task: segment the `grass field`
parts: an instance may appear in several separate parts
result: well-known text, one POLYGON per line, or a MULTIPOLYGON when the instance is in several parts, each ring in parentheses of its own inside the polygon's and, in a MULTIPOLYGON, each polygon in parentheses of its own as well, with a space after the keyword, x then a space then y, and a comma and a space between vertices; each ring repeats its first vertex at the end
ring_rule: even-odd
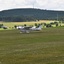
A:
POLYGON ((4 26, 13 27, 15 26, 13 25, 25 25, 23 24, 30 25, 35 25, 36 22, 37 24, 40 23, 47 23, 54 22, 56 21, 48 20, 39 20, 41 21, 33 22, 35 21, 27 22, 0 22, 0 24, 4 24, 4 26))
POLYGON ((41 31, 35 32, 37 31, 33 32, 29 33, 30 34, 26 34, 20 33, 22 34, 18 33, 21 31, 15 30, 8 30, 0 31, 0 64, 64 64, 64 27, 59 27, 55 28, 43 28, 43 30, 41 31))
MULTIPOLYGON (((47 28, 45 27, 44 27, 44 23, 48 24, 56 22, 58 22, 58 26, 61 26, 59 25, 64 26, 64 23, 61 22, 60 24, 59 21, 51 20, 40 20, 38 21, 34 22, 36 21, 26 22, 6 22, 0 21, 0 24, 4 24, 2 25, 7 26, 8 29, 6 30, 10 30, 15 29, 14 26, 24 26, 26 24, 28 26, 32 26, 36 24, 34 23, 39 24, 43 24, 42 27, 43 28, 47 28)), ((52 27, 56 27, 55 23, 53 26, 52 24, 52 27)), ((0 28, 0 30, 5 30, 2 28, 0 28)))

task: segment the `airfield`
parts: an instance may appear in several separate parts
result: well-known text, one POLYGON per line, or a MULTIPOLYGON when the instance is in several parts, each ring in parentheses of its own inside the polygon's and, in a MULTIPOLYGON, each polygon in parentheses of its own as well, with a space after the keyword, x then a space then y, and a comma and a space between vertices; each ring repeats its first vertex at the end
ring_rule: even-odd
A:
MULTIPOLYGON (((20 33, 20 31, 16 29, 8 29, 2 30, 1 28, 0 33, 0 64, 64 64, 64 28, 63 26, 61 27, 56 27, 44 28, 43 27, 41 31, 34 31, 28 34, 26 33, 20 33)), ((4 25, 11 27, 12 27, 17 24, 15 22, 15 24, 13 23, 4 23, 4 25)), ((18 26, 19 24, 17 22, 18 26)))

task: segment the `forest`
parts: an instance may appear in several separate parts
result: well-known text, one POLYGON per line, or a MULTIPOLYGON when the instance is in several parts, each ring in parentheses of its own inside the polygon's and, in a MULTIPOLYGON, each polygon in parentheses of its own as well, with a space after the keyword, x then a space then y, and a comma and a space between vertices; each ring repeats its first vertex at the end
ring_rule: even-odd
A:
POLYGON ((60 11, 50 10, 36 9, 32 8, 22 8, 18 9, 12 9, 0 11, 0 21, 11 22, 18 22, 29 21, 33 21, 46 20, 55 20, 64 21, 64 11, 60 11))

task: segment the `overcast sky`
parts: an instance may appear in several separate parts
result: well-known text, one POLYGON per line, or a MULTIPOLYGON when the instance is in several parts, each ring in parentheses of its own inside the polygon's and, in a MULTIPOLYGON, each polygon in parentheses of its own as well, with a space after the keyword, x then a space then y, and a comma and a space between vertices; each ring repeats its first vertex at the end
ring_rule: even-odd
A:
POLYGON ((0 0, 0 11, 3 10, 11 9, 18 8, 34 8, 41 9, 54 10, 60 10, 64 11, 64 0, 0 0))

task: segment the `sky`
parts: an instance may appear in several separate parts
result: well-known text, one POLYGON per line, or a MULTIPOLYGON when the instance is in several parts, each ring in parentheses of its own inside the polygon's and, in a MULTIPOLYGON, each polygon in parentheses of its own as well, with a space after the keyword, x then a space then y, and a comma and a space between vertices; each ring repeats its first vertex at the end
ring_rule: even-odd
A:
POLYGON ((64 0, 0 0, 0 11, 5 10, 17 8, 35 8, 40 9, 53 10, 59 10, 64 11, 64 0))

